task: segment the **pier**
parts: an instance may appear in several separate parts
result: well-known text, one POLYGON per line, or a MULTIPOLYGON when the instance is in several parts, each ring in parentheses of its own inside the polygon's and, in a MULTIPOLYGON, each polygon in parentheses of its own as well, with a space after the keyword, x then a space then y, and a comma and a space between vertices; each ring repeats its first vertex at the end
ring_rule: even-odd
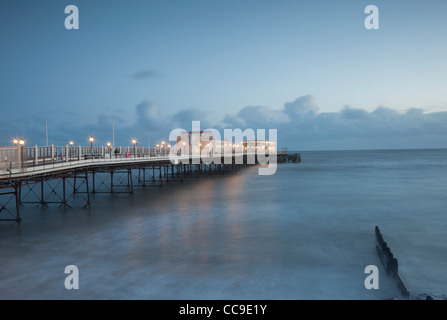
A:
POLYGON ((0 159, 6 160, 0 170, 0 221, 10 221, 21 223, 20 208, 25 205, 34 205, 44 207, 55 205, 62 207, 82 206, 90 208, 92 195, 104 193, 115 197, 121 194, 133 195, 134 188, 162 187, 165 183, 182 182, 190 177, 196 179, 203 175, 226 175, 240 171, 245 166, 257 164, 257 153, 242 151, 234 151, 229 154, 220 154, 204 159, 199 155, 188 154, 175 156, 169 155, 169 150, 158 148, 129 147, 125 148, 67 146, 60 147, 37 147, 25 148, 20 146, 14 147, 0 148, 0 159))

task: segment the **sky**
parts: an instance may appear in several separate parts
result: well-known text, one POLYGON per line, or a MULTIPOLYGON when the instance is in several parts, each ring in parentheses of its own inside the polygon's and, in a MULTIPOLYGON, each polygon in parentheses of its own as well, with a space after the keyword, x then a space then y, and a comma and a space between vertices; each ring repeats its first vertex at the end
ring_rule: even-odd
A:
POLYGON ((201 128, 278 129, 278 146, 296 150, 372 149, 403 148, 445 148, 447 144, 447 0, 389 0, 323 0, 309 1, 287 0, 193 0, 123 1, 1 0, 0 5, 0 145, 10 145, 14 137, 25 138, 27 146, 46 144, 45 123, 47 119, 49 144, 64 145, 74 139, 75 144, 88 145, 88 136, 93 135, 98 146, 112 140, 112 122, 114 122, 115 145, 128 146, 133 137, 143 146, 153 145, 162 139, 167 139, 171 130, 178 128, 191 129, 191 120, 201 121, 201 128), (364 25, 366 5, 375 4, 379 10, 379 30, 367 30, 364 25), (66 30, 64 23, 68 15, 64 11, 69 4, 79 8, 79 29, 66 30))

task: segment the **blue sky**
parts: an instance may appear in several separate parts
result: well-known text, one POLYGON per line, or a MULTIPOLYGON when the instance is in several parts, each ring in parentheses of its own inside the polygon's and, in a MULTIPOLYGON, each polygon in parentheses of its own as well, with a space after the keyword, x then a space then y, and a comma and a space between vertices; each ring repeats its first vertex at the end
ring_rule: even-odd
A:
POLYGON ((278 128, 279 144, 296 150, 445 147, 447 128, 447 32, 447 1, 363 1, 359 0, 331 1, 263 0, 103 1, 17 1, 1 0, 0 5, 0 73, 1 96, 0 145, 9 145, 12 137, 25 137, 28 144, 45 144, 45 122, 47 118, 50 143, 65 144, 70 139, 86 145, 88 135, 94 135, 100 145, 111 139, 112 116, 115 120, 116 144, 127 145, 131 136, 146 144, 148 131, 153 143, 177 127, 190 128, 190 120, 200 120, 203 125, 220 129, 226 127, 278 128), (366 30, 364 8, 370 4, 377 5, 380 13, 380 30, 366 30), (80 30, 66 30, 64 8, 70 4, 79 6, 80 30))

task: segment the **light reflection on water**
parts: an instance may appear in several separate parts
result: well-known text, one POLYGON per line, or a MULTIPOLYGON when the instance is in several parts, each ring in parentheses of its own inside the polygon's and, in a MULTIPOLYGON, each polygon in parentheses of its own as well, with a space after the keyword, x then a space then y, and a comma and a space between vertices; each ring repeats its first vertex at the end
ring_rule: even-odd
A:
POLYGON ((446 150, 411 151, 302 152, 303 163, 299 164, 280 164, 275 176, 258 176, 255 166, 233 175, 222 177, 203 177, 196 181, 172 184, 160 189, 138 190, 134 197, 111 198, 106 195, 95 195, 91 209, 23 208, 24 221, 20 227, 7 223, 0 224, 0 299, 230 299, 384 299, 399 295, 393 282, 381 273, 379 291, 369 291, 364 288, 364 266, 379 263, 375 250, 374 226, 379 225, 385 238, 400 263, 400 270, 412 293, 446 293, 447 282, 446 231, 447 220, 445 216, 447 181, 446 150), (70 264, 78 265, 80 272, 80 290, 64 289, 64 267, 70 264))

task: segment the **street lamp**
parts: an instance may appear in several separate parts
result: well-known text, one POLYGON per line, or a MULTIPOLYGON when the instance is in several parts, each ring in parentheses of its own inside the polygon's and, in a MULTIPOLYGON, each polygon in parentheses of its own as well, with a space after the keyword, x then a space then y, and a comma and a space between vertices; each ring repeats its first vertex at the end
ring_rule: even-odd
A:
POLYGON ((21 169, 22 167, 22 157, 21 146, 23 146, 25 142, 24 139, 21 139, 19 140, 15 138, 13 140, 14 145, 17 146, 17 156, 18 168, 21 169))
MULTIPOLYGON (((70 146, 72 147, 74 143, 74 141, 72 140, 70 140, 69 143, 70 146)), ((72 151, 70 147, 69 152, 70 162, 71 160, 71 155, 72 151)))
POLYGON ((110 143, 108 140, 106 144, 109 149, 109 155, 111 159, 112 157, 111 142, 110 143))
POLYGON ((92 158, 93 160, 93 148, 92 150, 94 140, 93 136, 90 136, 89 139, 90 145, 90 149, 92 158))
POLYGON ((133 138, 131 141, 134 146, 134 154, 136 158, 137 155, 137 140, 133 138))

